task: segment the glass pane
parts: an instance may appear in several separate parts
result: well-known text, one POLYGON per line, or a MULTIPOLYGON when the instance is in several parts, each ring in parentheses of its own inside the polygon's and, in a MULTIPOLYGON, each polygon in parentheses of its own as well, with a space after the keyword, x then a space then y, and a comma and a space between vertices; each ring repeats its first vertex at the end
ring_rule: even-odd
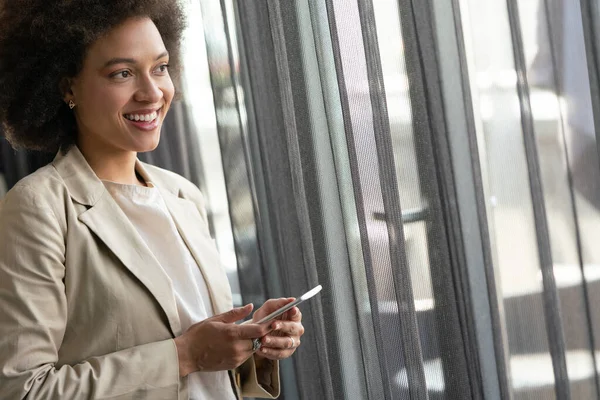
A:
MULTIPOLYGON (((401 9, 399 0, 374 0, 374 7, 390 128, 402 215, 406 250, 423 359, 426 385, 429 396, 435 398, 460 398, 468 392, 460 329, 458 323, 455 299, 452 288, 448 284, 451 280, 448 249, 443 245, 445 230, 442 222, 437 182, 432 159, 433 154, 428 123, 422 120, 425 114, 413 102, 418 101, 425 106, 421 77, 417 74, 408 75, 407 63, 415 70, 420 63, 415 52, 408 54, 406 46, 414 45, 417 39, 402 24, 409 12, 401 9)), ((403 368, 396 376, 400 385, 407 385, 408 371, 403 368)))
POLYGON ((324 240, 313 236, 313 241, 323 241, 327 254, 319 264, 325 265, 326 281, 320 280, 329 296, 332 307, 331 313, 325 317, 328 340, 334 342, 330 364, 335 399, 368 398, 383 398, 380 367, 378 363, 376 346, 365 346, 364 343, 375 343, 373 320, 366 310, 370 310, 369 297, 355 203, 339 90, 332 45, 332 36, 325 2, 318 0, 295 0, 304 76, 314 78, 305 80, 310 117, 311 149, 315 157, 315 174, 306 180, 317 183, 320 205, 319 218, 322 219, 324 240))
MULTIPOLYGON (((381 372, 383 395, 387 392, 391 398, 410 399, 409 380, 421 365, 416 365, 415 369, 407 370, 406 365, 419 364, 420 360, 408 359, 418 347, 405 348, 408 341, 416 341, 416 329, 410 336, 403 335, 402 328, 416 323, 415 315, 410 312, 410 306, 398 303, 398 291, 409 289, 398 287, 390 252, 391 241, 396 239, 390 236, 385 215, 383 192, 385 183, 380 173, 381 168, 376 141, 373 110, 369 82, 369 65, 365 57, 363 35, 359 7, 356 1, 334 0, 335 20, 340 52, 338 72, 343 74, 345 94, 348 103, 345 116, 347 126, 351 124, 351 131, 346 130, 343 140, 348 148, 360 228, 360 240, 364 255, 364 270, 369 296, 364 308, 373 326, 374 341, 368 345, 377 352, 377 365, 371 366, 368 359, 365 365, 371 375, 372 371, 381 372)), ((423 390, 416 378, 411 385, 411 389, 423 390)), ((339 168, 345 168, 336 160, 339 168)), ((379 22, 376 18, 376 25, 379 30, 379 22)), ((349 244, 354 244, 350 237, 349 244)))
POLYGON ((482 2, 478 0, 461 0, 460 7, 465 39, 478 142, 487 212, 500 303, 503 307, 504 340, 509 360, 510 383, 516 399, 555 399, 552 361, 549 352, 543 305, 541 276, 524 144, 509 22, 506 1, 482 2))
POLYGON ((228 0, 220 2, 209 0, 199 0, 203 18, 208 58, 218 133, 219 148, 228 201, 228 209, 231 222, 241 293, 245 303, 261 304, 266 300, 264 290, 265 280, 261 271, 261 259, 258 242, 254 208, 254 192, 252 184, 248 139, 248 125, 244 89, 241 83, 241 76, 239 51, 245 51, 238 47, 235 13, 232 1, 228 0))
MULTIPOLYGON (((600 316, 595 310, 595 305, 600 304, 600 247, 597 242, 600 232, 600 164, 597 149, 597 140, 599 132, 595 131, 593 116, 591 94, 585 85, 588 75, 587 64, 582 61, 586 58, 585 49, 578 41, 576 46, 565 47, 563 59, 564 67, 563 78, 565 82, 563 107, 566 107, 568 118, 567 141, 569 148, 570 162, 575 192, 575 200, 581 238, 582 256, 584 267, 584 277, 587 284, 589 303, 591 311, 590 316, 595 347, 597 373, 600 373, 600 316)), ((594 36, 596 44, 600 43, 600 2, 591 1, 594 36)), ((579 11, 579 2, 572 2, 569 11, 563 13, 567 23, 576 19, 579 11)), ((579 24, 576 31, 571 33, 566 27, 562 33, 563 37, 571 37, 575 34, 580 37, 579 24)), ((600 110, 594 110, 597 114, 600 110)))
MULTIPOLYGON (((237 270, 237 264, 227 195, 217 127, 217 112, 223 112, 222 108, 216 111, 211 82, 211 74, 216 75, 220 72, 215 69, 210 70, 209 66, 214 65, 229 66, 215 63, 219 60, 209 60, 207 55, 206 40, 217 41, 221 38, 205 37, 202 11, 198 1, 186 2, 188 23, 182 48, 183 54, 183 71, 182 82, 183 102, 189 118, 189 130, 197 140, 197 148, 191 149, 192 157, 199 161, 201 188, 205 197, 209 219, 215 240, 232 289, 234 304, 240 305, 242 301, 237 270)), ((224 47, 227 54, 227 40, 215 44, 224 47)), ((231 91, 236 88, 227 88, 231 91)))
MULTIPOLYGON (((427 205, 421 194, 413 125, 412 109, 401 28, 399 5, 397 0, 380 0, 373 2, 376 19, 379 49, 386 92, 386 96, 400 200, 404 214, 411 212, 418 214, 426 210, 427 205)), ((430 349, 423 349, 426 383, 428 391, 432 394, 443 395, 445 382, 437 344, 437 330, 433 316, 434 302, 427 250, 426 225, 423 217, 412 222, 404 224, 405 243, 408 262, 422 346, 430 349)), ((403 367, 397 374, 397 379, 402 386, 408 388, 407 370, 403 367)))
MULTIPOLYGON (((589 98, 581 22, 581 18, 559 21, 566 15, 579 13, 578 2, 548 2, 552 6, 547 9, 544 0, 519 0, 518 2, 524 49, 528 68, 527 75, 530 90, 532 111, 542 177, 546 210, 551 243, 554 272, 560 302, 566 346, 567 369, 573 398, 598 398, 594 378, 595 370, 587 317, 587 306, 583 288, 583 276, 580 262, 577 239, 577 226, 569 176, 566 135, 563 123, 569 130, 569 121, 564 119, 566 109, 560 106, 572 85, 564 81, 564 74, 573 74, 573 68, 580 68, 579 74, 582 78, 578 85, 587 95, 578 92, 576 97, 578 120, 582 122, 582 112, 591 120, 590 111, 583 111, 581 105, 589 98), (581 49, 578 58, 562 59, 563 46, 581 49), (568 91, 561 93, 560 87, 568 91)), ((585 144, 580 137, 577 144, 585 144)))

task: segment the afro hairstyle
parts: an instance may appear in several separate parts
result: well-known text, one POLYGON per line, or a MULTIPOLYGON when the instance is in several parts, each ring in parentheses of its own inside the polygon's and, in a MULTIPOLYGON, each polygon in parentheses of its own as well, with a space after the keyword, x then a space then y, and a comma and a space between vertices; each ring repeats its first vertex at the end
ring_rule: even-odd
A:
POLYGON ((64 102, 64 92, 60 89, 66 78, 76 77, 81 70, 88 48, 100 37, 129 18, 148 17, 154 22, 170 54, 170 72, 176 84, 180 67, 180 43, 185 24, 185 14, 180 0, 0 0, 0 121, 6 138, 13 147, 55 153, 59 148, 64 150, 76 142, 77 128, 74 114, 64 102))

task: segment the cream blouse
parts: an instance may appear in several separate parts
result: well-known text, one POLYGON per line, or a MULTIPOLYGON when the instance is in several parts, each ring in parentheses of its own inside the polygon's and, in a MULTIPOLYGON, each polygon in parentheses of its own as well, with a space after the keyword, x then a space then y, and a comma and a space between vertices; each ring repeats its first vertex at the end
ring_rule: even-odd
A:
MULTIPOLYGON (((105 187, 136 229, 163 269, 166 279, 170 281, 183 332, 192 325, 214 315, 207 286, 199 267, 182 239, 158 189, 149 182, 147 187, 103 181, 105 187)), ((188 375, 188 387, 191 400, 236 400, 227 370, 215 372, 196 372, 188 375)))

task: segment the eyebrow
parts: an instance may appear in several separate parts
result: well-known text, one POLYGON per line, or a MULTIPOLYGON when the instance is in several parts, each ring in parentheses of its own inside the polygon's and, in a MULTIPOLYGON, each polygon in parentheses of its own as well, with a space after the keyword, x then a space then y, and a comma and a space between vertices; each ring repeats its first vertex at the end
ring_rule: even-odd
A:
MULTIPOLYGON (((137 62, 135 59, 131 58, 113 58, 106 62, 103 67, 104 68, 118 64, 136 64, 137 62)), ((164 57, 169 55, 168 51, 165 51, 158 56, 157 56, 155 60, 158 60, 164 57)))

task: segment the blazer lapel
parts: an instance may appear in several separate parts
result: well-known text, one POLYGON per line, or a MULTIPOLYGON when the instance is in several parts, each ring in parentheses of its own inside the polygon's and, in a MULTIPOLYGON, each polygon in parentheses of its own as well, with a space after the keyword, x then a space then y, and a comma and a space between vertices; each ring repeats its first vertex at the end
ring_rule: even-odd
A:
POLYGON ((192 201, 180 198, 165 190, 161 190, 163 197, 179 231, 187 246, 198 265, 208 287, 211 298, 214 314, 224 313, 232 308, 232 302, 231 291, 227 277, 221 265, 220 258, 215 245, 207 229, 203 226, 204 222, 201 218, 198 210, 192 201))
POLYGON ((173 335, 177 336, 181 334, 181 327, 176 306, 173 289, 170 280, 143 240, 120 208, 112 198, 109 193, 105 192, 95 205, 80 215, 79 220, 85 224, 96 234, 130 271, 151 293, 162 308, 166 315, 173 335))
POLYGON ((52 164, 63 180, 73 200, 90 208, 80 214, 78 218, 83 223, 101 239, 123 264, 148 290, 158 303, 165 313, 174 337, 181 334, 181 327, 177 310, 171 282, 128 218, 112 198, 91 168, 78 148, 74 146, 65 154, 59 152, 52 164))

